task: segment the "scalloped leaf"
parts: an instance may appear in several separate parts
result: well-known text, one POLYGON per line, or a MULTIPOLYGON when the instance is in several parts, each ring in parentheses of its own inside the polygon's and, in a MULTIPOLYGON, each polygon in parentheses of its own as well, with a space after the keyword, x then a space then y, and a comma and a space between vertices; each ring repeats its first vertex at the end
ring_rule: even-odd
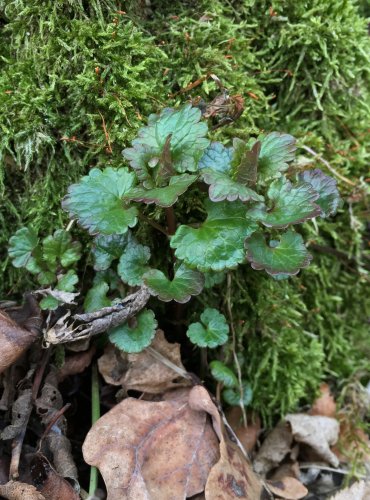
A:
POLYGON ((325 218, 335 214, 338 208, 341 198, 337 186, 336 180, 326 175, 319 169, 309 170, 299 174, 299 180, 306 183, 310 184, 313 189, 319 194, 316 204, 321 208, 321 217, 325 218))
POLYGON ((242 139, 235 138, 233 141, 233 156, 231 166, 233 173, 232 177, 234 178, 236 182, 250 186, 254 186, 257 181, 257 174, 258 160, 261 148, 261 142, 256 140, 251 147, 249 143, 245 143, 242 139))
POLYGON ((153 269, 144 274, 143 279, 151 294, 158 297, 162 301, 167 302, 174 300, 180 303, 185 303, 189 301, 191 296, 197 295, 202 291, 204 284, 204 277, 202 273, 190 269, 183 264, 181 264, 175 273, 175 275, 172 281, 167 278, 161 270, 153 269))
POLYGON ((58 308, 61 303, 60 301, 59 301, 54 297, 50 295, 48 295, 41 300, 39 304, 41 309, 44 310, 54 310, 58 308))
POLYGON ((273 132, 266 135, 261 135, 257 138, 261 143, 261 147, 258 162, 258 179, 265 180, 276 177, 279 177, 280 172, 286 171, 288 167, 288 163, 295 159, 296 141, 294 137, 288 134, 273 132))
POLYGON ((59 261, 63 267, 68 267, 78 261, 81 256, 81 242, 73 241, 70 233, 62 229, 54 231, 54 234, 43 239, 43 257, 50 269, 56 269, 59 261))
POLYGON ((154 337, 158 325, 153 311, 144 309, 133 319, 113 329, 108 332, 109 340, 121 350, 128 353, 136 353, 140 352, 150 345, 154 337))
POLYGON ((256 232, 246 240, 245 245, 248 251, 247 257, 253 269, 260 270, 264 269, 269 274, 275 277, 282 278, 298 274, 299 270, 308 266, 313 257, 309 254, 304 244, 302 236, 290 229, 281 235, 280 241, 272 240, 268 246, 262 233, 256 232))
POLYGON ((226 147, 219 142, 212 142, 209 146, 205 151, 198 165, 200 170, 207 168, 211 169, 218 172, 229 172, 231 167, 231 161, 233 153, 233 147, 226 147))
POLYGON ((238 381, 237 377, 232 370, 220 361, 214 359, 209 365, 212 375, 217 381, 221 383, 226 387, 230 388, 238 386, 238 381))
POLYGON ((14 267, 18 268, 25 267, 31 272, 36 273, 40 271, 39 267, 37 266, 36 259, 32 256, 32 252, 38 247, 38 234, 30 227, 23 227, 16 231, 16 232, 9 240, 9 246, 8 253, 14 267))
POLYGON ((180 195, 181 195, 197 180, 198 176, 196 175, 183 174, 171 178, 168 186, 154 188, 149 190, 140 187, 134 188, 125 195, 125 199, 139 202, 143 202, 147 204, 155 203, 157 205, 163 207, 169 207, 176 203, 180 195))
POLYGON ((151 255, 149 247, 139 244, 136 240, 132 240, 127 246, 123 254, 121 255, 117 270, 119 275, 123 281, 131 286, 143 285, 143 275, 150 269, 147 265, 151 255))
POLYGON ((267 195, 271 202, 270 208, 263 204, 259 204, 248 211, 248 215, 252 218, 261 222, 267 227, 284 228, 291 224, 297 224, 320 215, 321 211, 320 207, 315 202, 318 198, 318 193, 307 183, 301 183, 294 186, 284 176, 272 182, 268 190, 267 195))
POLYGON ((105 281, 101 281, 88 290, 84 302, 84 312, 88 313, 96 311, 100 309, 111 305, 111 300, 106 296, 109 290, 109 286, 105 281))
POLYGON ((235 268, 245 260, 244 245, 244 240, 258 228, 254 221, 246 219, 246 208, 240 200, 231 204, 226 201, 215 203, 208 200, 204 203, 209 217, 199 228, 193 228, 182 224, 171 238, 170 246, 176 250, 175 255, 191 267, 195 267, 202 271, 218 271, 235 268))
POLYGON ((119 258, 124 251, 131 237, 130 231, 127 231, 125 234, 99 235, 95 238, 92 253, 94 257, 94 270, 99 271, 103 271, 109 268, 113 260, 119 258))
POLYGON ((211 170, 207 168, 203 170, 202 175, 204 182, 209 185, 209 197, 212 201, 217 202, 224 201, 222 200, 233 201, 239 199, 244 202, 249 201, 264 201, 264 198, 251 189, 240 183, 231 179, 227 174, 211 170))
POLYGON ((67 273, 62 275, 58 276, 58 282, 56 288, 56 289, 61 290, 67 292, 73 292, 75 288, 75 286, 78 282, 78 277, 75 271, 70 269, 67 273))
POLYGON ((242 398, 241 396, 239 388, 229 388, 225 389, 222 393, 223 398, 228 405, 232 406, 240 406, 241 404, 246 407, 251 403, 253 396, 253 391, 250 384, 246 381, 242 381, 243 389, 242 398))
POLYGON ((100 232, 106 234, 123 234, 127 231, 129 227, 134 227, 137 222, 137 211, 136 207, 124 208, 122 197, 136 184, 136 179, 135 174, 131 172, 126 168, 116 168, 108 167, 102 171, 97 168, 92 169, 88 175, 83 177, 78 184, 74 184, 69 187, 68 192, 62 203, 63 208, 70 213, 71 217, 76 217, 81 225, 92 233, 100 232))
POLYGON ((170 145, 170 152, 173 168, 180 173, 187 171, 193 172, 197 170, 198 163, 204 151, 209 146, 209 140, 205 138, 208 130, 207 124, 201 121, 201 114, 200 110, 189 105, 186 105, 178 110, 167 108, 163 110, 159 116, 151 116, 147 126, 140 129, 137 138, 132 141, 132 148, 128 148, 123 151, 123 156, 130 161, 130 165, 138 171, 138 177, 142 180, 147 180, 150 175, 148 168, 154 167, 158 162, 157 160, 162 154, 169 135, 171 134, 170 145))
POLYGON ((200 347, 206 347, 213 348, 225 344, 228 339, 229 328, 225 316, 216 309, 212 308, 206 308, 200 317, 201 323, 199 322, 190 324, 186 334, 192 342, 200 347))

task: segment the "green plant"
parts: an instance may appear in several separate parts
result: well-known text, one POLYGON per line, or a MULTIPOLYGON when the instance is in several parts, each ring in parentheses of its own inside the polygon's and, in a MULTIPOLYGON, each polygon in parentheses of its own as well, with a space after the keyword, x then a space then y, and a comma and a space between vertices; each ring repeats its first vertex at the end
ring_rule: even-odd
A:
MULTIPOLYGON (((335 181, 318 170, 303 171, 293 163, 296 148, 295 139, 287 134, 274 132, 243 140, 234 137, 231 146, 211 141, 207 137, 208 128, 198 108, 186 105, 178 109, 166 108, 159 114, 149 116, 148 125, 140 129, 130 148, 124 150, 123 155, 130 166, 94 168, 79 183, 71 185, 62 203, 65 211, 93 236, 93 255, 96 274, 93 285, 86 294, 85 309, 89 311, 111 304, 112 292, 125 294, 130 286, 146 286, 152 296, 163 302, 187 303, 191 298, 219 283, 239 266, 262 270, 276 280, 282 280, 295 275, 312 261, 301 236, 293 227, 319 216, 325 218, 335 213, 340 200, 335 181)), ((11 238, 9 253, 14 265, 38 274, 41 285, 55 284, 59 291, 61 281, 68 280, 68 288, 63 290, 70 292, 77 281, 73 269, 59 277, 60 270, 75 263, 79 257, 79 243, 72 243, 68 232, 58 231, 44 240, 41 249, 34 231, 23 227, 11 238)), ((227 343, 233 319, 207 304, 198 321, 189 325, 187 334, 192 343, 200 347, 214 348, 227 343)), ((158 323, 153 311, 149 309, 140 312, 133 320, 108 332, 110 340, 126 352, 139 352, 150 344, 158 323)), ((235 392, 235 381, 223 393, 228 404, 249 404, 251 397, 250 386, 239 379, 244 388, 241 393, 235 392)), ((44 302, 44 307, 52 309, 59 303, 44 302)), ((213 372, 219 382, 222 378, 219 365, 217 375, 213 372)), ((47 292, 56 300, 54 291, 47 292)))

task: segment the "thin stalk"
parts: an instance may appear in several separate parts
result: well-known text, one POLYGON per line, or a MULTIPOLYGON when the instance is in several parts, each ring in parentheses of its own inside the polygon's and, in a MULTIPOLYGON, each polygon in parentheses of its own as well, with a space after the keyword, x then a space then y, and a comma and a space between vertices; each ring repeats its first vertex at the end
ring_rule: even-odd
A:
MULTIPOLYGON (((96 363, 94 363, 92 367, 91 393, 92 401, 92 426, 100 417, 100 406, 99 387, 98 372, 96 363)), ((89 494, 89 498, 94 496, 98 486, 98 469, 93 466, 90 470, 89 494)))

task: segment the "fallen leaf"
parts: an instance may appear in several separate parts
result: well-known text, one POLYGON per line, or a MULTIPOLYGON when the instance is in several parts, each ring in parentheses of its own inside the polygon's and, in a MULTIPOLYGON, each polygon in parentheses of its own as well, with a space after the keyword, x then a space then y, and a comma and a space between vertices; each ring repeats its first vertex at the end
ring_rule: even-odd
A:
POLYGON ((229 438, 219 412, 210 397, 207 391, 204 387, 198 385, 193 388, 189 396, 189 404, 194 410, 201 411, 205 411, 211 415, 214 428, 220 439, 220 459, 212 468, 208 477, 205 489, 205 500, 233 500, 239 498, 244 498, 247 500, 256 500, 264 498, 270 498, 261 480, 253 471, 252 465, 242 453, 239 447, 234 443, 229 438))
MULTIPOLYGON (((179 375, 172 369, 168 367, 151 355, 149 350, 146 349, 140 353, 136 354, 128 354, 118 350, 109 344, 103 356, 98 361, 99 370, 106 382, 113 385, 121 385, 127 390, 133 390, 155 394, 160 394, 171 389, 189 386, 189 381, 179 375)), ((176 343, 169 343, 165 338, 163 331, 157 330, 156 335, 150 347, 158 352, 182 370, 186 371, 181 362, 180 345, 176 343)))
MULTIPOLYGON (((32 481, 36 487, 42 494, 41 498, 45 498, 45 500, 79 500, 79 496, 72 486, 55 471, 46 458, 40 453, 36 453, 33 457, 31 461, 30 469, 32 481)), ((27 500, 24 496, 22 500, 27 500)))
POLYGON ((332 395, 331 394, 328 384, 324 383, 320 385, 321 396, 317 399, 315 401, 309 413, 311 415, 319 415, 329 417, 335 417, 336 413, 336 404, 332 395))
POLYGON ((19 396, 12 406, 12 420, 11 424, 4 428, 1 434, 1 439, 4 440, 13 439, 21 433, 23 432, 28 423, 28 420, 32 410, 32 389, 26 389, 19 392, 19 396))
POLYGON ((288 500, 298 500, 304 498, 308 493, 307 489, 301 482, 296 479, 292 477, 287 476, 277 481, 267 481, 268 487, 273 494, 281 498, 288 500))
POLYGON ((32 485, 20 482, 14 481, 10 481, 4 485, 0 485, 0 493, 1 497, 10 500, 45 500, 45 497, 32 485))
POLYGON ((370 500, 370 482, 360 481, 356 482, 349 487, 342 490, 335 495, 329 498, 332 500, 370 500))
POLYGON ((159 402, 151 402, 129 398, 125 399, 97 421, 90 430, 83 445, 83 454, 86 462, 99 468, 107 488, 109 500, 149 500, 179 499, 193 496, 203 491, 209 471, 219 458, 219 449, 217 437, 204 411, 194 411, 188 403, 190 389, 179 389, 166 395, 167 400, 159 402))
POLYGON ((57 373, 58 382, 62 382, 67 376, 75 375, 82 372, 89 366, 94 355, 96 350, 95 346, 91 346, 89 350, 67 357, 64 363, 57 373))
POLYGON ((267 436, 257 454, 254 461, 254 470, 261 475, 266 475, 271 470, 278 466, 290 452, 292 447, 293 439, 292 433, 288 425, 284 422, 280 422, 267 436))
POLYGON ((290 424, 294 440, 300 443, 304 443, 314 450, 321 459, 327 462, 331 465, 335 467, 339 466, 339 461, 336 455, 330 450, 330 446, 334 445, 337 442, 339 434, 339 422, 335 419, 323 416, 314 416, 303 414, 290 414, 285 417, 285 420, 290 424))
POLYGON ((252 452, 257 442, 257 440, 261 430, 261 421, 259 417, 251 414, 247 416, 247 424, 246 428, 243 424, 243 421, 241 409, 239 406, 233 406, 227 411, 225 415, 231 427, 242 444, 247 452, 250 453, 252 452))

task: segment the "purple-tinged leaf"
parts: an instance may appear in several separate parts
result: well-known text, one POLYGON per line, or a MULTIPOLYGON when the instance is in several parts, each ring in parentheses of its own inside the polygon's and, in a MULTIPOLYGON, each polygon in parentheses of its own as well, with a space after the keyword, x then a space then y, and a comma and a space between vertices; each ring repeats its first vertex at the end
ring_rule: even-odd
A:
POLYGON ((273 178, 279 177, 280 173, 288 169, 288 163, 294 160, 296 148, 296 141, 294 137, 288 134, 273 132, 266 135, 261 135, 257 138, 261 143, 261 148, 258 161, 258 178, 263 181, 273 178))
POLYGON ((212 170, 207 168, 202 171, 202 176, 205 183, 209 185, 209 196, 212 201, 219 202, 224 200, 233 201, 239 199, 244 202, 249 201, 263 201, 264 198, 251 189, 233 180, 225 173, 212 170))
POLYGON ((199 163, 199 169, 201 170, 207 168, 220 172, 230 172, 231 161, 233 152, 233 147, 226 147, 222 144, 218 142, 212 142, 209 146, 205 151, 199 163))
POLYGON ((325 218, 335 214, 338 208, 340 201, 340 195, 337 186, 336 180, 326 175, 319 169, 309 170, 299 174, 299 180, 306 183, 310 184, 313 189, 319 194, 316 204, 321 208, 321 217, 325 218))

